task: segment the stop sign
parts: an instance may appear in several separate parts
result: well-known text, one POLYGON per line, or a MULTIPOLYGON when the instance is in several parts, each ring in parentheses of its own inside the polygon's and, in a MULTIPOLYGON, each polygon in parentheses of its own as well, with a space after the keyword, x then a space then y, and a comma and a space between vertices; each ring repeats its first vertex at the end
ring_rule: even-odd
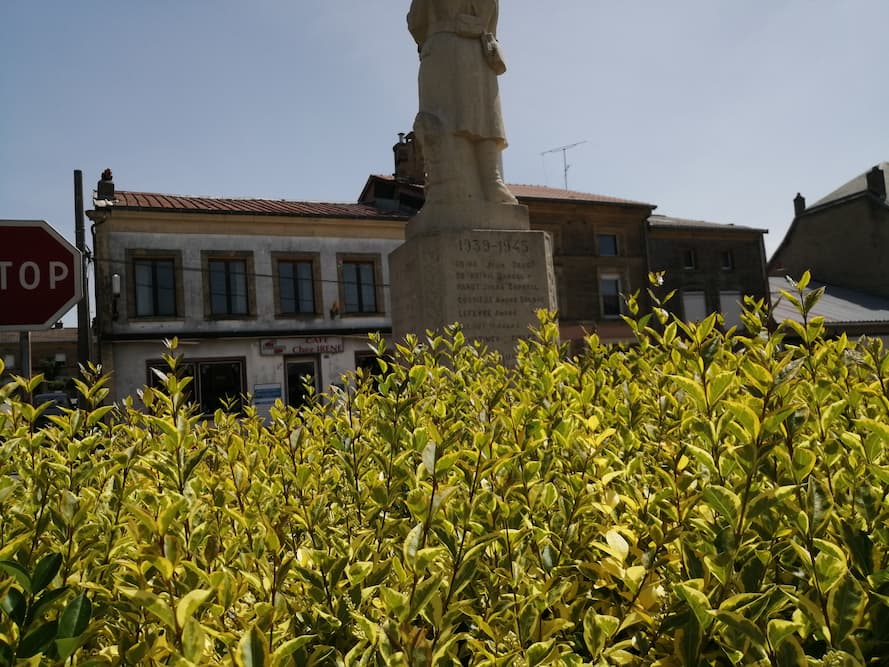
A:
POLYGON ((27 330, 48 328, 80 300, 82 293, 82 261, 80 252, 44 221, 0 220, 0 330, 27 330))

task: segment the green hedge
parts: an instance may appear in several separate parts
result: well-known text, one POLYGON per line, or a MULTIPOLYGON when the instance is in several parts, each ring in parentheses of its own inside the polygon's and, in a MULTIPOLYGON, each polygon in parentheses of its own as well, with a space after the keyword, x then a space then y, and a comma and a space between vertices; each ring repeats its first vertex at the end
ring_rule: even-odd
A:
POLYGON ((653 315, 632 319, 637 345, 608 347, 590 335, 586 352, 573 358, 558 340, 557 326, 545 318, 532 341, 521 344, 515 370, 466 343, 457 327, 425 342, 408 341, 377 380, 359 376, 301 413, 278 405, 267 422, 252 413, 201 420, 185 401, 187 380, 176 379, 174 349, 164 391, 149 390, 120 406, 103 406, 106 379, 81 384, 81 408, 38 430, 35 409, 14 397, 30 384, 21 378, 0 390, 0 664, 155 665, 732 665, 887 665, 889 652, 889 356, 878 340, 823 339, 823 323, 807 316, 815 297, 803 298, 804 281, 785 297, 797 301, 805 322, 765 332, 766 314, 754 307, 744 315, 748 332, 721 332, 715 315, 696 325, 670 320, 657 302, 653 315))

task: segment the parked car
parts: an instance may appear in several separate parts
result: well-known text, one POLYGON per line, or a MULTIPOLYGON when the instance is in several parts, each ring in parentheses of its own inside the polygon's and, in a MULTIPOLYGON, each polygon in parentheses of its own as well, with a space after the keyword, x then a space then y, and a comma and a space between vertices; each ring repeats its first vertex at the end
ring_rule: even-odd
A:
POLYGON ((64 414, 64 410, 72 409, 73 405, 68 395, 63 392, 49 392, 47 393, 35 394, 33 398, 33 406, 38 407, 48 404, 43 410, 37 420, 37 425, 42 427, 50 423, 49 417, 53 415, 59 416, 64 414))

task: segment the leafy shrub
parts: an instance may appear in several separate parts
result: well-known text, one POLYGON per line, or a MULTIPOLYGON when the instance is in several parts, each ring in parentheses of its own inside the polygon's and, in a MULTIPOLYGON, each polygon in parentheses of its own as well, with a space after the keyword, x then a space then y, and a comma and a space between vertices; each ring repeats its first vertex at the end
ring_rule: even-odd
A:
POLYGON ((744 315, 749 333, 720 330, 715 314, 697 325, 671 321, 662 309, 632 321, 638 344, 622 348, 603 346, 592 334, 586 353, 570 359, 553 322, 544 318, 533 340, 521 344, 515 370, 465 342, 458 327, 422 343, 410 339, 376 383, 356 375, 348 385, 299 412, 277 405, 267 423, 250 411, 240 418, 220 412, 204 421, 188 406, 172 352, 164 391, 143 390, 144 411, 133 405, 103 406, 106 378, 80 384, 80 408, 36 430, 36 410, 14 396, 30 383, 20 378, 0 392, 0 663, 107 665, 163 664, 314 665, 855 665, 889 665, 889 459, 889 355, 878 340, 823 340, 823 322, 807 317, 814 298, 803 298, 804 281, 785 296, 799 305, 804 320, 765 334, 766 314, 754 307, 744 315))

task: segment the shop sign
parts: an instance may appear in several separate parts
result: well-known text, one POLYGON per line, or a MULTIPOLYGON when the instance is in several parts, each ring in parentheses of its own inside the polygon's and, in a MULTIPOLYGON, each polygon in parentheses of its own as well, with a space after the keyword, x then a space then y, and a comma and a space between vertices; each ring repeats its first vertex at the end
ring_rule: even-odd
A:
POLYGON ((344 351, 343 339, 340 337, 326 336, 302 337, 270 339, 262 339, 260 343, 260 353, 265 356, 286 355, 331 354, 338 354, 344 351))

